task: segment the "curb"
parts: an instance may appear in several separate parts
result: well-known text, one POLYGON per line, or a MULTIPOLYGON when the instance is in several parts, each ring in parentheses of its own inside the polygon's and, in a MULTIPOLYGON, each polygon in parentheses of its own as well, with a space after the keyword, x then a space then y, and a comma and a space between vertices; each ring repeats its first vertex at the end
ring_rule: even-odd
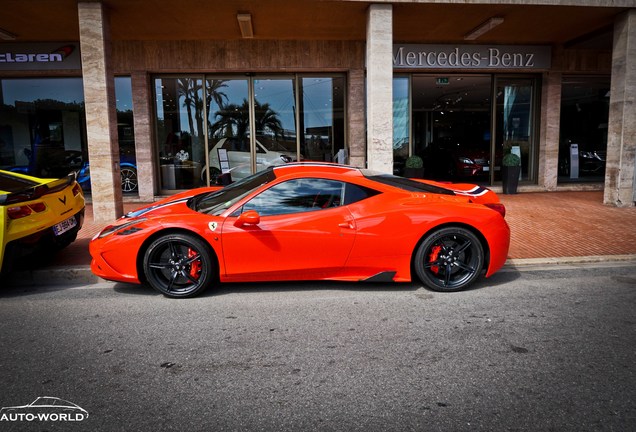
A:
POLYGON ((540 258, 518 259, 508 259, 502 269, 518 269, 528 267, 532 267, 550 265, 576 265, 594 263, 613 263, 617 264, 630 262, 634 262, 636 266, 636 255, 629 254, 631 255, 616 255, 594 256, 562 257, 548 257, 540 258))
MULTIPOLYGON (((42 285, 88 284, 96 284, 104 280, 92 274, 89 265, 63 266, 16 272, 12 274, 4 281, 3 285, 14 287, 42 285)), ((596 263, 605 263, 615 265, 624 265, 631 262, 636 267, 636 255, 612 255, 606 256, 562 257, 519 259, 508 259, 500 271, 518 271, 529 270, 547 266, 561 266, 575 268, 585 264, 596 263)))

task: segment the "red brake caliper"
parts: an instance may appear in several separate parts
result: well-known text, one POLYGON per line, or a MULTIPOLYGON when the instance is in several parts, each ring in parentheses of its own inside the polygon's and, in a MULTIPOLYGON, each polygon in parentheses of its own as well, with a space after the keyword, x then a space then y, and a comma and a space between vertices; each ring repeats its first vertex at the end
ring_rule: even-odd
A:
MULTIPOLYGON (((192 278, 196 278, 198 279, 201 268, 201 264, 200 260, 195 260, 197 261, 192 262, 190 269, 190 275, 192 278)), ((188 258, 192 258, 198 255, 196 251, 192 249, 188 249, 188 258)))
MULTIPOLYGON (((438 245, 439 246, 433 246, 431 250, 431 253, 429 257, 429 262, 433 262, 437 261, 440 252, 442 248, 442 247, 438 245)), ((431 266, 430 268, 433 273, 438 274, 439 270, 439 266, 431 266)))

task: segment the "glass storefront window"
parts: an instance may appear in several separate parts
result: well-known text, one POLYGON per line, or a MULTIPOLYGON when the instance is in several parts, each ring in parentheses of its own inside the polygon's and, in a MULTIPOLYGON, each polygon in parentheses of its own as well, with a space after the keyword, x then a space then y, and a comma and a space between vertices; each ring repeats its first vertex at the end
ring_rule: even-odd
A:
POLYGON ((490 158, 491 150, 491 95, 492 77, 477 75, 414 75, 411 80, 412 84, 412 108, 413 154, 420 156, 424 162, 424 176, 431 179, 449 181, 467 181, 473 183, 488 183, 491 170, 490 158))
POLYGON ((303 77, 301 81, 302 98, 300 99, 302 116, 300 118, 301 124, 298 129, 305 132, 301 134, 300 155, 301 160, 336 161, 338 156, 342 156, 341 161, 344 162, 344 155, 338 152, 344 149, 344 77, 303 77))
MULTIPOLYGON (((73 170, 78 174, 77 180, 87 194, 91 191, 90 172, 87 145, 82 78, 35 78, 33 79, 5 79, 0 81, 0 168, 41 177, 63 177, 73 170)), ((138 186, 136 166, 131 81, 129 77, 116 77, 115 84, 116 106, 123 192, 137 192, 138 186)))
POLYGON ((200 186, 202 169, 205 164, 205 150, 203 130, 204 126, 203 103, 203 79, 195 77, 182 77, 178 78, 155 78, 155 91, 157 115, 157 135, 159 143, 160 174, 162 188, 170 190, 191 188, 200 186))
POLYGON ((120 159, 120 168, 122 183, 122 191, 125 193, 138 193, 138 182, 136 160, 134 126, 132 96, 132 86, 130 77, 115 77, 116 110, 117 118, 118 139, 120 159))
POLYGON ((208 135, 209 157, 208 161, 210 169, 203 172, 202 179, 207 185, 207 171, 209 171, 212 184, 221 172, 221 164, 219 158, 219 149, 225 150, 228 161, 228 166, 235 170, 234 174, 235 180, 239 172, 242 178, 252 173, 251 162, 249 107, 249 81, 245 79, 206 79, 206 85, 207 95, 205 99, 209 101, 208 118, 208 135))
POLYGON ((534 80, 522 78, 498 78, 496 86, 496 105, 497 123, 495 149, 495 167, 499 168, 503 156, 508 153, 516 153, 521 159, 522 167, 521 180, 531 180, 534 166, 534 123, 533 119, 534 111, 533 106, 534 80))
POLYGON ((410 144, 410 153, 422 157, 424 164, 424 177, 435 180, 476 183, 491 185, 500 180, 501 161, 504 153, 514 151, 521 155, 523 179, 533 180, 536 164, 535 129, 535 105, 536 78, 502 77, 495 75, 463 75, 457 74, 435 75, 423 75, 415 74, 409 77, 395 77, 393 81, 394 103, 394 164, 397 174, 402 175, 401 169, 410 144), (496 100, 492 104, 493 86, 496 100))
POLYGON ((255 146, 256 158, 256 171, 262 170, 272 165, 276 165, 296 159, 297 150, 296 137, 296 114, 295 82, 294 78, 271 78, 263 79, 255 78, 253 82, 254 90, 254 128, 256 139, 255 146))
POLYGON ((398 175, 402 175, 405 162, 409 155, 410 135, 410 115, 409 92, 410 85, 408 77, 395 77, 393 80, 393 147, 394 173, 398 175))
POLYGON ((63 177, 73 170, 80 170, 85 159, 86 136, 83 88, 81 78, 35 78, 31 79, 4 79, 0 81, 0 168, 41 177, 63 177))
POLYGON ((158 145, 163 189, 185 189, 205 184, 209 181, 213 184, 229 179, 236 180, 271 166, 298 160, 334 160, 344 146, 344 77, 309 77, 295 75, 291 76, 269 77, 164 77, 155 79, 158 145), (180 132, 185 128, 192 140, 192 157, 187 166, 174 160, 174 152, 163 143, 171 140, 170 130, 174 129, 176 124, 180 132), (220 176, 229 171, 229 177, 220 176))
POLYGON ((577 182, 604 182, 609 114, 610 77, 564 77, 562 84, 561 110, 560 125, 560 142, 558 162, 558 183, 577 182))

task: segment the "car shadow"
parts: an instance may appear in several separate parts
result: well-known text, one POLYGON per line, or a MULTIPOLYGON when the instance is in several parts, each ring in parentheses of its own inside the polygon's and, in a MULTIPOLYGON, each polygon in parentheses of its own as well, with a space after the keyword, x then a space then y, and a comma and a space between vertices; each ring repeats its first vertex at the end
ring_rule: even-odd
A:
POLYGON ((140 296, 158 297, 163 295, 149 286, 142 284, 132 284, 120 282, 116 282, 113 288, 114 291, 121 294, 140 296))
POLYGON ((495 287, 509 283, 515 281, 521 277, 521 273, 517 269, 511 268, 507 268, 501 270, 488 278, 482 277, 478 280, 468 289, 465 291, 477 290, 489 287, 495 287))
MULTIPOLYGON (((431 293, 437 293, 418 282, 352 282, 330 281, 292 281, 288 282, 248 282, 222 283, 209 288, 196 298, 212 297, 242 293, 286 293, 328 290, 360 292, 415 292, 421 290, 431 293)), ((0 290, 0 298, 8 298, 40 294, 44 292, 62 291, 85 285, 71 284, 59 284, 49 285, 44 289, 38 285, 18 285, 6 286, 2 286, 0 290)), ((520 277, 520 272, 512 267, 499 272, 489 278, 481 278, 471 287, 465 291, 477 290, 494 287, 512 282, 520 277)), ((125 295, 136 296, 158 297, 163 295, 146 285, 142 285, 116 282, 113 287, 114 292, 125 295)))
MULTIPOLYGON (((361 292, 415 292, 419 290, 425 290, 432 294, 437 292, 428 288, 420 282, 352 282, 330 281, 285 281, 283 282, 243 282, 221 283, 207 289, 195 298, 213 297, 243 293, 289 293, 327 290, 361 292)), ((518 270, 508 270, 496 274, 488 278, 482 277, 474 283, 472 287, 464 291, 470 291, 494 287, 512 282, 521 276, 518 270)), ((140 296, 159 296, 163 295, 146 285, 139 285, 123 283, 115 283, 114 291, 121 294, 140 296)), ((457 294, 464 292, 460 290, 457 294)))
MULTIPOLYGON (((239 293, 269 293, 302 292, 328 290, 367 292, 410 291, 415 291, 423 287, 421 284, 411 283, 369 283, 351 282, 325 281, 293 281, 289 282, 245 282, 223 283, 210 287, 195 298, 213 297, 239 293)), ((160 296, 161 294, 146 285, 140 285, 121 283, 116 283, 113 289, 119 293, 129 295, 160 296)))
POLYGON ((38 247, 26 255, 22 256, 18 261, 14 263, 11 273, 16 273, 43 270, 59 267, 90 265, 90 256, 88 253, 88 246, 91 239, 83 238, 79 238, 71 244, 61 249, 57 249, 50 246, 44 246, 38 247))

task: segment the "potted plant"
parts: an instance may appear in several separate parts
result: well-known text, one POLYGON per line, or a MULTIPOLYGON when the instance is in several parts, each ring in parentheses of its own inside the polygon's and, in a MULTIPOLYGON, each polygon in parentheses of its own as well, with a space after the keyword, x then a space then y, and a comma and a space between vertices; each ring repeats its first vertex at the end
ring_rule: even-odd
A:
POLYGON ((513 153, 507 153, 502 160, 502 178, 503 194, 516 194, 521 170, 521 160, 519 156, 513 153))
POLYGON ((408 157, 405 163, 404 177, 411 178, 423 178, 424 174, 423 161, 421 157, 416 155, 413 155, 408 157))

